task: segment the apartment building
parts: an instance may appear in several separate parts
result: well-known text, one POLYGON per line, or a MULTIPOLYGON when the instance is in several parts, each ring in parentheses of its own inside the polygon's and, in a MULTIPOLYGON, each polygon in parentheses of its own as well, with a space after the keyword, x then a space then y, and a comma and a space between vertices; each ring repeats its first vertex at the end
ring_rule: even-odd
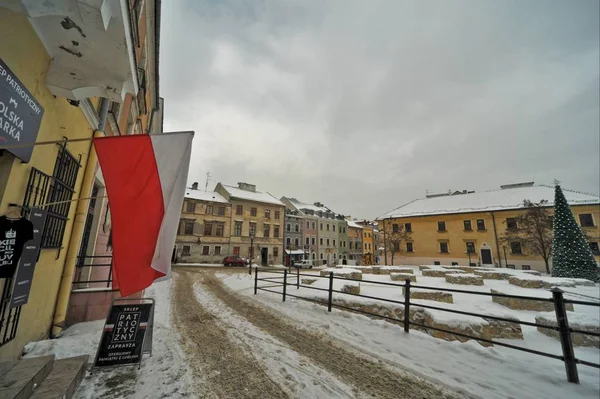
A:
MULTIPOLYGON (((318 264, 330 264, 338 263, 340 259, 340 250, 339 225, 342 224, 345 228, 345 223, 344 216, 337 214, 319 202, 312 204, 305 203, 294 198, 288 197, 282 197, 281 200, 289 209, 297 211, 306 216, 312 221, 315 220, 316 234, 315 240, 316 242, 316 249, 314 257, 318 264)), ((312 237, 309 237, 310 241, 312 244, 312 237)))
POLYGON ((303 243, 303 238, 304 216, 298 211, 285 208, 285 227, 284 232, 285 258, 284 265, 291 265, 291 260, 298 261, 305 259, 305 251, 303 243))
MULTIPOLYGON (((545 272, 545 263, 541 257, 530 251, 525 250, 518 240, 508 243, 501 239, 511 229, 516 229, 516 219, 525 212, 524 199, 536 203, 544 203, 549 214, 553 213, 554 187, 537 185, 531 182, 503 186, 499 189, 482 192, 459 191, 442 195, 434 195, 419 199, 402 206, 378 218, 387 225, 402 224, 412 232, 410 241, 405 243, 404 254, 393 259, 396 264, 442 264, 475 265, 503 267, 507 266, 524 270, 533 269, 545 272)), ((589 245, 599 262, 599 252, 600 232, 598 225, 600 218, 600 197, 569 190, 563 190, 565 196, 575 217, 590 240, 589 245)))
POLYGON ((28 1, 16 0, 0 4, 0 93, 3 109, 18 116, 23 125, 6 119, 0 128, 0 143, 6 146, 54 141, 58 144, 5 149, 0 158, 0 214, 5 214, 11 203, 21 207, 23 216, 27 216, 30 209, 50 203, 65 202, 47 207, 48 214, 42 235, 39 256, 30 285, 28 303, 14 307, 10 306, 13 277, 0 279, 0 290, 8 294, 0 297, 0 359, 18 359, 26 343, 56 335, 68 324, 69 314, 76 321, 104 317, 111 300, 116 297, 109 276, 110 266, 99 267, 108 282, 102 287, 94 287, 96 276, 81 263, 81 256, 96 255, 96 243, 106 241, 100 247, 110 247, 110 221, 106 202, 98 198, 103 196, 101 179, 97 178, 97 163, 89 141, 95 136, 116 134, 111 124, 110 110, 119 108, 123 120, 130 120, 130 107, 138 107, 138 112, 131 119, 132 129, 120 133, 146 133, 161 125, 162 113, 158 89, 159 1, 28 1), (91 197, 96 200, 76 200, 91 197))
POLYGON ((347 220, 348 244, 348 255, 350 260, 355 260, 358 264, 362 264, 363 260, 363 227, 352 220, 347 220))
POLYGON ((216 192, 207 192, 198 190, 198 184, 194 183, 186 192, 176 241, 176 261, 184 263, 208 263, 218 264, 222 263, 223 259, 231 253, 230 240, 231 234, 232 206, 223 196, 216 192))
POLYGON ((343 218, 337 218, 338 227, 337 225, 338 235, 338 263, 343 264, 343 261, 349 259, 348 234, 348 222, 343 218))
POLYGON ((363 227, 362 232, 363 246, 363 256, 362 265, 373 265, 375 262, 375 230, 372 222, 365 220, 355 222, 363 227))
POLYGON ((310 260, 316 261, 318 252, 318 216, 304 214, 304 219, 302 231, 302 241, 304 245, 303 249, 307 252, 307 259, 312 259, 310 260))
POLYGON ((254 184, 241 182, 236 186, 232 186, 218 183, 214 191, 223 196, 231 205, 231 224, 232 230, 230 240, 231 244, 231 255, 251 258, 255 262, 262 265, 283 264, 284 248, 283 234, 285 205, 270 194, 257 191, 254 184))

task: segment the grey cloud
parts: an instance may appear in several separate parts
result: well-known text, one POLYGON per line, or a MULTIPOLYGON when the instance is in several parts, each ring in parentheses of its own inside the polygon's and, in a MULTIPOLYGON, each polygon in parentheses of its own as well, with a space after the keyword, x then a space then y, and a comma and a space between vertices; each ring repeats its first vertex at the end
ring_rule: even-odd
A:
POLYGON ((490 189, 506 183, 533 179, 548 184, 557 177, 565 187, 596 193, 600 192, 599 116, 599 10, 597 1, 392 1, 356 1, 207 1, 167 2, 163 9, 161 56, 161 90, 166 99, 165 127, 169 130, 195 129, 196 133, 189 181, 202 181, 207 170, 223 182, 249 181, 276 195, 296 196, 306 201, 319 200, 336 210, 362 217, 373 217, 431 191, 454 189, 490 189))

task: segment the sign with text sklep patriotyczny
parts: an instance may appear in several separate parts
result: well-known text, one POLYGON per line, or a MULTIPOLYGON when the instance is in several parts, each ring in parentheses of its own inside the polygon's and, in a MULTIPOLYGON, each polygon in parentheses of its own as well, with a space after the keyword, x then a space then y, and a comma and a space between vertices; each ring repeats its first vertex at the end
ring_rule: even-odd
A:
MULTIPOLYGON (((0 58, 0 147, 28 143, 34 143, 36 140, 44 110, 31 93, 0 58)), ((24 162, 29 162, 33 151, 33 146, 28 146, 19 148, 7 148, 8 151, 24 162)))
POLYGON ((95 361, 95 366, 99 367, 140 363, 143 355, 149 344, 144 342, 151 337, 150 331, 152 327, 154 304, 152 299, 143 298, 136 300, 115 300, 110 309, 104 328, 95 361), (125 303, 117 303, 123 301, 125 303))

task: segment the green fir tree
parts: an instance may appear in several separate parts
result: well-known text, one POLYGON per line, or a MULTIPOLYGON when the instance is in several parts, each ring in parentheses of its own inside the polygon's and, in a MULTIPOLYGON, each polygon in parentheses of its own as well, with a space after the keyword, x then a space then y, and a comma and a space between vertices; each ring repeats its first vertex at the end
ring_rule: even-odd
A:
POLYGON ((552 277, 582 278, 598 282, 600 281, 600 269, 593 255, 590 247, 583 232, 577 223, 562 191, 557 183, 555 189, 554 213, 553 226, 554 235, 552 247, 552 277))

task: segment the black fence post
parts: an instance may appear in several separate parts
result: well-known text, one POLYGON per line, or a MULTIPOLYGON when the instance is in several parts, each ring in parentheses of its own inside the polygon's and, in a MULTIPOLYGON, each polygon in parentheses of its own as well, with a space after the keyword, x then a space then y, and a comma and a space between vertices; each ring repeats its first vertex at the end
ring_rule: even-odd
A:
POLYGON ((405 298, 404 309, 404 330, 407 334, 409 332, 410 320, 409 321, 410 313, 410 279, 406 279, 405 282, 405 290, 404 294, 405 298))
POLYGON ((286 298, 286 294, 287 280, 287 270, 284 270, 284 275, 283 292, 283 297, 282 301, 285 302, 286 298))
POLYGON ((257 293, 258 275, 258 267, 255 268, 254 281, 254 295, 258 294, 257 293))
POLYGON ((299 289, 300 281, 299 270, 301 269, 297 268, 296 271, 297 269, 297 279, 296 286, 297 284, 297 289, 299 289))
POLYGON ((560 288, 555 287, 551 289, 552 292, 559 333, 567 376, 569 383, 579 383, 579 379, 570 330, 568 323, 567 314, 564 301, 563 292, 560 288))
POLYGON ((328 305, 328 312, 331 312, 332 308, 332 304, 333 286, 333 272, 330 272, 329 274, 329 278, 328 305))

